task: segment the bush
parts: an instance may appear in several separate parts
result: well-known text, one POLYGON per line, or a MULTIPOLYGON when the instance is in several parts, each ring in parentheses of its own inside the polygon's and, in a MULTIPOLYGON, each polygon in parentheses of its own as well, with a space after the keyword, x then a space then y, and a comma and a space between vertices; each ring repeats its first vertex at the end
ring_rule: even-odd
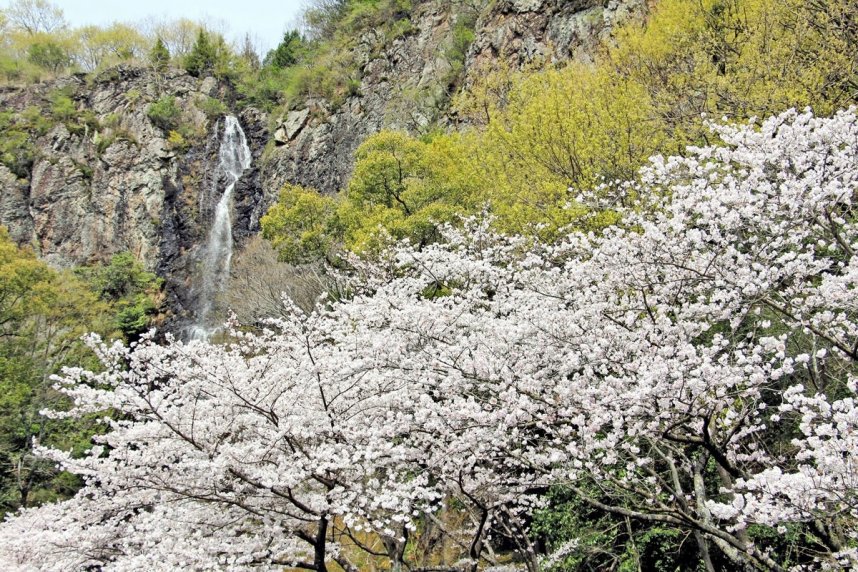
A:
POLYGON ((451 70, 445 79, 446 86, 451 86, 457 83, 462 75, 468 50, 476 37, 475 32, 476 16, 473 14, 460 14, 457 18, 452 31, 452 36, 449 45, 445 51, 445 57, 451 66, 451 70))
POLYGON ((175 130, 171 130, 168 134, 167 141, 169 147, 173 149, 186 150, 190 146, 187 140, 183 135, 183 134, 175 130))
POLYGON ((73 97, 73 93, 67 90, 57 90, 49 95, 51 117, 56 121, 61 122, 66 126, 71 133, 78 134, 84 134, 96 131, 101 127, 97 117, 93 111, 89 110, 78 110, 73 97))
POLYGON ((20 113, 10 112, 0 112, 0 162, 12 171, 17 177, 28 178, 37 153, 34 138, 46 134, 52 124, 41 109, 35 106, 30 106, 20 113))
POLYGON ((78 113, 74 102, 68 94, 62 91, 58 91, 49 96, 51 114, 57 121, 68 122, 74 119, 78 113))
POLYGON ((153 320, 159 310, 160 300, 160 290, 164 282, 154 274, 145 270, 141 263, 129 252, 123 252, 113 256, 107 265, 77 269, 77 274, 86 280, 90 287, 104 302, 108 303, 113 311, 115 327, 122 333, 126 340, 133 340, 152 325, 153 320))
POLYGON ((147 114, 149 118, 155 126, 165 132, 169 132, 178 129, 180 125, 182 117, 181 111, 177 104, 174 96, 165 95, 155 102, 150 105, 147 114))
POLYGON ((53 73, 57 72, 70 64, 70 58, 63 48, 52 41, 34 43, 28 49, 28 60, 32 63, 40 67, 53 73))
POLYGON ((223 102, 215 98, 205 96, 198 99, 195 103, 196 107, 205 114, 208 119, 211 120, 216 119, 228 113, 228 108, 223 102))

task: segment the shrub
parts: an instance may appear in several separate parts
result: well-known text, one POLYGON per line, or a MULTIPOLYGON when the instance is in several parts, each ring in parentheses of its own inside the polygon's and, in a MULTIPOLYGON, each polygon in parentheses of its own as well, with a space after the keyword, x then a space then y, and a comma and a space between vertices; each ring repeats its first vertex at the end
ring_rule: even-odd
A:
POLYGON ((29 61, 38 66, 53 73, 57 73, 61 69, 70 64, 70 57, 60 45, 50 41, 38 42, 31 44, 27 51, 29 61))
POLYGON ((167 141, 169 147, 173 149, 186 150, 190 145, 187 140, 183 135, 183 134, 175 130, 171 130, 168 134, 167 141))
POLYGON ((165 95, 155 102, 150 105, 147 114, 149 118, 155 126, 166 132, 177 130, 181 122, 182 114, 174 96, 165 95))
POLYGON ((52 93, 49 97, 51 114, 54 119, 64 122, 68 122, 74 119, 78 113, 74 102, 68 94, 62 91, 52 93))
POLYGON ((215 98, 205 96, 198 99, 195 103, 197 108, 205 114, 209 120, 215 119, 224 115, 228 112, 227 106, 221 101, 215 98))

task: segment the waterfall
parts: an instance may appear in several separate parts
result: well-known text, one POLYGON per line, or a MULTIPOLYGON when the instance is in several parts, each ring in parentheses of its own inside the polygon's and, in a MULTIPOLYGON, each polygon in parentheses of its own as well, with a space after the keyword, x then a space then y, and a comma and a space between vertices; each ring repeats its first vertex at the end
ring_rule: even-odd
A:
POLYGON ((216 297, 227 288, 233 247, 232 224, 231 214, 234 188, 241 175, 251 165, 251 153, 244 133, 238 120, 233 116, 226 116, 219 152, 217 182, 225 181, 224 189, 216 206, 208 239, 202 259, 197 312, 195 323, 190 329, 190 338, 207 340, 217 328, 217 324, 212 323, 216 297))

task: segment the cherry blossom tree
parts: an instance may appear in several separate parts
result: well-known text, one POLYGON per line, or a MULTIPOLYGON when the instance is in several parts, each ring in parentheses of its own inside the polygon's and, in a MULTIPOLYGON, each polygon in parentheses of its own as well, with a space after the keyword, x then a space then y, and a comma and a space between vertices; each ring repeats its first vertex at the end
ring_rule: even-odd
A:
POLYGON ((324 571, 326 559, 336 560, 346 570, 357 570, 327 540, 333 527, 350 525, 372 529, 392 536, 397 525, 434 498, 431 490, 423 494, 425 476, 415 475, 390 487, 400 472, 384 473, 387 466, 408 463, 412 452, 393 443, 400 427, 384 421, 388 411, 379 401, 394 404, 401 387, 360 386, 359 363, 337 356, 341 348, 321 337, 324 325, 309 330, 297 319, 261 336, 235 332, 235 342, 229 345, 174 342, 162 347, 147 339, 133 347, 106 346, 93 339, 107 369, 101 374, 70 369, 64 382, 79 406, 67 416, 109 410, 121 413, 120 419, 106 418, 112 429, 84 459, 74 459, 58 451, 43 451, 48 456, 87 479, 88 485, 73 502, 48 508, 55 513, 27 512, 11 527, 22 526, 18 542, 6 546, 27 559, 33 558, 30 542, 39 534, 51 548, 41 555, 37 568, 70 569, 107 563, 118 569, 176 569, 181 563, 234 569, 268 562, 324 571), (56 539, 78 527, 80 545, 56 539))
POLYGON ((622 222, 600 234, 572 232, 553 245, 492 234, 488 220, 473 221, 463 230, 448 229, 445 241, 419 250, 402 244, 382 262, 360 264, 353 296, 307 315, 296 310, 257 333, 234 328, 228 344, 143 341, 129 348, 93 342, 106 366, 102 374, 70 369, 60 382, 77 406, 65 416, 112 410, 104 419, 112 428, 83 460, 49 449, 41 453, 88 479, 86 488, 73 500, 23 512, 0 527, 0 561, 14 569, 65 569, 96 565, 109 569, 243 569, 284 565, 323 571, 331 560, 352 571, 355 552, 387 557, 395 570, 409 566, 406 547, 420 525, 451 504, 467 515, 456 534, 464 560, 456 565, 473 571, 495 562, 496 538, 505 536, 521 566, 534 571, 542 565, 528 529, 532 511, 543 503, 548 487, 563 486, 593 508, 636 522, 667 525, 687 531, 708 571, 729 560, 732 566, 765 570, 858 565, 856 500, 858 312, 858 230, 853 203, 858 187, 858 118, 853 108, 826 119, 792 111, 754 125, 712 125, 722 144, 689 150, 686 157, 655 158, 633 182, 606 186, 583 200, 618 211, 622 222), (754 540, 750 526, 806 531, 800 550, 788 556, 754 540), (359 532, 376 534, 384 548, 367 546, 359 532))

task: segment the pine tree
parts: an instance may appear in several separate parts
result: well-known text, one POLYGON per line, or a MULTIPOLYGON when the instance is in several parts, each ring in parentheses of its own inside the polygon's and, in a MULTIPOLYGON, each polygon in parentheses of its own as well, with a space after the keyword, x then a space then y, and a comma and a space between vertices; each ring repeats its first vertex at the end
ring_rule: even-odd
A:
POLYGON ((168 49, 161 38, 162 37, 158 37, 149 55, 150 62, 156 70, 163 71, 168 66, 170 59, 170 53, 168 49))
POLYGON ((185 69, 192 75, 196 77, 201 75, 205 72, 213 70, 217 59, 217 49, 215 45, 211 40, 209 35, 204 29, 200 29, 196 41, 187 57, 185 61, 185 69))
POLYGON ((288 67, 297 63, 299 58, 299 52, 304 41, 300 33, 295 30, 289 30, 284 35, 283 39, 277 47, 266 55, 265 64, 272 67, 280 69, 288 67))

